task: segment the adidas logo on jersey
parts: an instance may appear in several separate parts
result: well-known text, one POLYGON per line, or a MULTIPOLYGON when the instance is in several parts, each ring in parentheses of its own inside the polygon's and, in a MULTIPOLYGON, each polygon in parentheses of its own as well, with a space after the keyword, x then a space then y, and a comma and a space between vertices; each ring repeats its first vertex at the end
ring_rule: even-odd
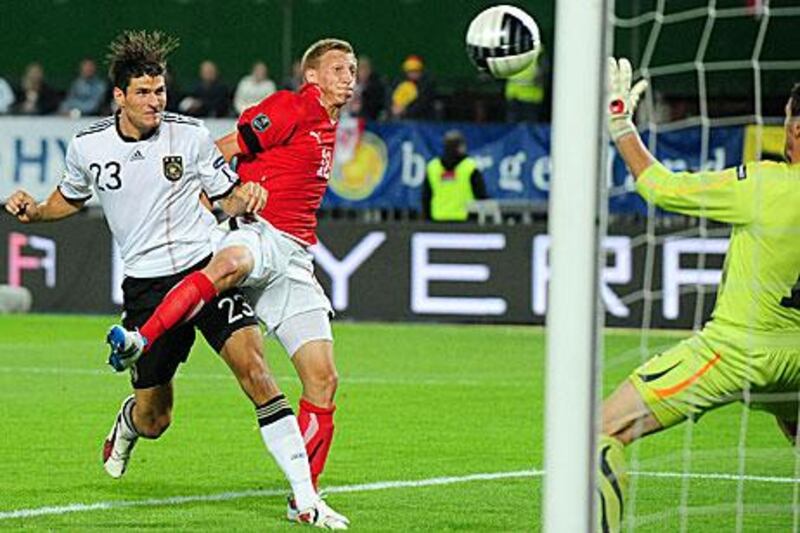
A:
POLYGON ((141 151, 138 149, 134 151, 134 152, 130 158, 129 161, 133 162, 134 161, 144 160, 145 158, 141 151))

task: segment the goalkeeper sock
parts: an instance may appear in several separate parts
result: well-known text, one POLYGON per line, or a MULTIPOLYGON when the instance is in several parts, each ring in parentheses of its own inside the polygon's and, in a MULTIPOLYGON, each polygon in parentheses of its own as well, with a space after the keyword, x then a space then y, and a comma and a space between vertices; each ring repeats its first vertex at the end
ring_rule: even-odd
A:
POLYGON ((151 347, 159 337, 163 335, 166 331, 179 324, 190 320, 199 312, 203 305, 217 296, 217 291, 212 281, 203 272, 197 271, 188 275, 170 290, 156 309, 139 331, 146 341, 144 351, 151 347))
POLYGON ((306 509, 314 505, 318 497, 311 481, 308 458, 298 424, 297 420, 288 402, 282 393, 256 409, 257 416, 263 441, 280 468, 291 485, 297 509, 306 509))
POLYGON ((313 484, 316 489, 318 485, 318 479, 324 469, 332 441, 334 429, 333 418, 335 407, 325 408, 317 406, 301 398, 298 420, 305 443, 310 465, 313 484))
POLYGON ((625 462, 624 447, 621 441, 607 435, 601 435, 598 444, 598 474, 597 479, 599 495, 599 518, 600 524, 599 531, 615 533, 620 531, 623 514, 623 502, 628 480, 625 462))

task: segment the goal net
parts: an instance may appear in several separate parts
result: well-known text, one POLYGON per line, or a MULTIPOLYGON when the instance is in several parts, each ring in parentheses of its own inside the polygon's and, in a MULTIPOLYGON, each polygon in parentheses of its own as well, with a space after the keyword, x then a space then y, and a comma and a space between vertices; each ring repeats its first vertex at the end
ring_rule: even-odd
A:
MULTIPOLYGON (((636 70, 635 78, 644 77, 651 83, 636 119, 644 141, 657 158, 673 170, 723 169, 756 160, 783 159, 783 109, 793 83, 800 80, 800 3, 795 0, 618 0, 609 16, 615 57, 628 57, 636 70)), ((797 531, 800 524, 800 458, 779 430, 774 418, 766 412, 748 409, 749 404, 786 400, 785 395, 753 395, 746 392, 727 406, 627 446, 626 452, 629 480, 623 523, 624 531, 797 531)), ((609 150, 609 220, 606 250, 616 237, 628 240, 637 285, 614 301, 620 314, 635 317, 641 326, 633 333, 607 335, 603 393, 605 397, 638 365, 690 335, 710 318, 731 228, 716 223, 666 214, 644 204, 633 192, 632 181, 615 151, 609 150)), ((613 312, 606 298, 608 325, 623 325, 622 316, 613 312)))

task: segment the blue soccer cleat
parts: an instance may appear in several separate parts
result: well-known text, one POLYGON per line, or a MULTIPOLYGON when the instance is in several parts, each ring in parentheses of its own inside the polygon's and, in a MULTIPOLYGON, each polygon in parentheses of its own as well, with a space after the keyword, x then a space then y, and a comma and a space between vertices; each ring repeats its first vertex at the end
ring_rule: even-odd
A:
POLYGON ((110 329, 107 335, 106 342, 110 346, 111 350, 108 360, 108 364, 117 372, 121 372, 131 367, 138 359, 142 354, 146 341, 138 331, 129 331, 119 325, 114 325, 110 329))

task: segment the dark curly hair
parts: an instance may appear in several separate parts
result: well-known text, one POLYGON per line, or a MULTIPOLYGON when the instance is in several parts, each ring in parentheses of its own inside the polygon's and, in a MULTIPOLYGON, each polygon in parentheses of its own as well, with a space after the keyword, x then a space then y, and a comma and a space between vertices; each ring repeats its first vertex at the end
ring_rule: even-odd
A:
POLYGON ((178 39, 158 31, 149 32, 142 30, 137 31, 127 30, 120 34, 109 46, 109 52, 106 57, 109 64, 109 76, 114 86, 126 91, 131 79, 145 75, 152 76, 164 75, 166 69, 166 57, 180 45, 178 39))

